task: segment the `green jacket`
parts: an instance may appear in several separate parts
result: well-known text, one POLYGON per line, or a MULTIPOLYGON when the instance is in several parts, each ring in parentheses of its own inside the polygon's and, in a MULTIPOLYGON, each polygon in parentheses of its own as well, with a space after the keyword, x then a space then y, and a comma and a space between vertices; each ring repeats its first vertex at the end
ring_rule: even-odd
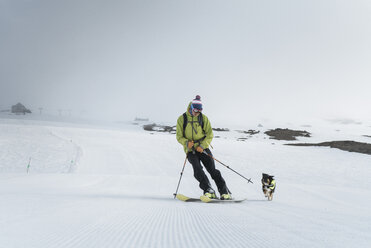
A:
POLYGON ((185 131, 185 136, 183 133, 183 127, 184 119, 183 115, 179 116, 177 121, 176 132, 176 137, 178 142, 183 146, 186 153, 192 151, 192 149, 188 149, 187 144, 188 141, 196 141, 201 139, 205 137, 200 143, 195 143, 194 148, 200 146, 204 149, 208 149, 213 137, 213 133, 211 125, 206 115, 203 114, 204 131, 198 121, 198 117, 192 116, 189 111, 191 104, 190 102, 186 111, 187 119, 187 125, 185 131), (192 127, 193 124, 193 129, 192 127))

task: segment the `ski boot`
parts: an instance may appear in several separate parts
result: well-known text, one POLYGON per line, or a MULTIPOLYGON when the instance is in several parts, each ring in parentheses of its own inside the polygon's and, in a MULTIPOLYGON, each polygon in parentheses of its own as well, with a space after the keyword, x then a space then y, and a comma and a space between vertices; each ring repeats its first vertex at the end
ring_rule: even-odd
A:
POLYGON ((223 200, 232 200, 232 198, 231 194, 227 194, 229 193, 225 194, 222 194, 220 199, 223 200))
POLYGON ((211 199, 216 199, 215 191, 212 189, 210 188, 204 192, 204 196, 205 196, 211 199))

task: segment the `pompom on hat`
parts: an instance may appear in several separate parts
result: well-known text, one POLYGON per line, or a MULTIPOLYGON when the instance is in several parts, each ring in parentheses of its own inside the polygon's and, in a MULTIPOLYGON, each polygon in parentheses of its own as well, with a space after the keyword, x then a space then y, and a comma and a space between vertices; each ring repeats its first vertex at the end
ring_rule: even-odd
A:
POLYGON ((196 95, 195 99, 192 100, 192 104, 191 105, 192 109, 196 109, 201 111, 203 109, 202 106, 201 97, 198 95, 196 95))

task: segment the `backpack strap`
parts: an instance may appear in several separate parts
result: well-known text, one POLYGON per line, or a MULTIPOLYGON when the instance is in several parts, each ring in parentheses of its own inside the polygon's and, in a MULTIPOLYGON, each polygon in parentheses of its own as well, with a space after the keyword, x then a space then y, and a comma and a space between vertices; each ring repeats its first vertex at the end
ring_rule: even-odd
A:
MULTIPOLYGON (((185 131, 188 121, 187 114, 185 113, 187 112, 183 113, 183 135, 185 138, 185 131)), ((198 120, 199 124, 202 128, 203 134, 204 132, 204 127, 203 116, 201 112, 198 116, 198 120)))
POLYGON ((187 121, 187 116, 186 112, 184 113, 183 114, 183 120, 184 118, 183 127, 183 135, 185 138, 185 130, 187 125, 188 119, 187 121))
POLYGON ((201 126, 203 131, 204 131, 204 127, 203 116, 201 112, 198 117, 198 121, 200 125, 201 126))

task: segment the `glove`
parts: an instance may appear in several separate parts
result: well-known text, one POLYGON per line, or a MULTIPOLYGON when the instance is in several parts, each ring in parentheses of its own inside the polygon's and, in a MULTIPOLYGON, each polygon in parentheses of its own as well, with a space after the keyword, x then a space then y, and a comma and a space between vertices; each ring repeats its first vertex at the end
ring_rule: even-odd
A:
POLYGON ((190 149, 194 146, 194 142, 192 141, 187 141, 187 145, 188 149, 190 149))
POLYGON ((202 153, 203 153, 204 149, 200 146, 199 145, 196 149, 197 152, 202 153))

